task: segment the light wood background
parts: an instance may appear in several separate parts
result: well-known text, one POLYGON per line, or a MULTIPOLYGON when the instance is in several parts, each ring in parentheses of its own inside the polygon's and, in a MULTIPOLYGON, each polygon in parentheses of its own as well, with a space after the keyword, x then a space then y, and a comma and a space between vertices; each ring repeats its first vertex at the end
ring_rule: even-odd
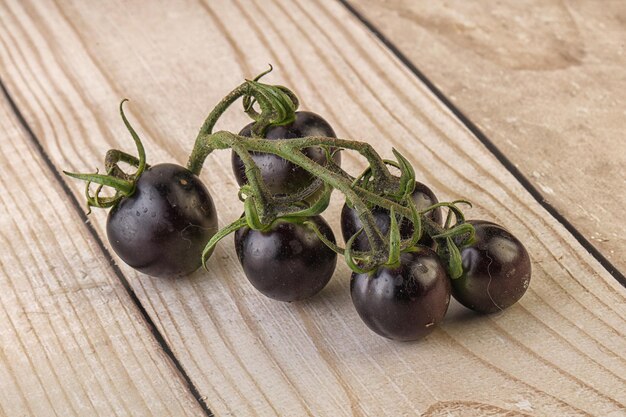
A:
MULTIPOLYGON (((622 73, 615 59, 623 48, 623 3, 612 2, 606 7, 584 7, 584 3, 540 2, 549 14, 505 0, 493 11, 456 2, 422 4, 358 1, 354 6, 396 44, 476 124, 581 234, 618 268, 614 277, 523 185, 405 63, 341 2, 270 0, 145 2, 116 0, 108 2, 7 0, 0 4, 0 78, 4 87, 0 102, 0 238, 0 415, 399 416, 626 415, 626 291, 616 278, 626 269, 623 259, 624 155, 622 73), (302 107, 325 115, 341 137, 367 140, 387 157, 394 145, 414 163, 419 178, 433 187, 441 199, 470 198, 476 206, 467 215, 501 222, 525 242, 533 260, 533 278, 525 298, 502 314, 478 317, 454 303, 443 325, 420 343, 395 343, 376 336, 358 319, 349 298, 349 269, 342 263, 328 287, 312 300, 287 305, 264 298, 245 281, 230 239, 224 240, 210 260, 209 269, 180 280, 157 280, 134 272, 110 253, 104 229, 107 214, 99 210, 85 218, 82 184, 59 176, 61 169, 92 170, 110 147, 132 150, 132 143, 117 114, 120 98, 129 97, 129 116, 144 140, 150 163, 173 161, 184 164, 199 126, 212 106, 241 80, 264 70, 269 61, 277 68, 267 79, 293 88, 302 100, 302 107), (525 27, 532 42, 521 41, 496 24, 508 21, 512 32, 525 27), (579 85, 572 96, 557 85, 579 85), (467 26, 478 32, 465 35, 460 28, 467 26), (487 18, 494 12, 502 21, 487 18)), ((227 152, 210 156, 201 176, 213 194, 223 226, 241 213, 227 152)), ((239 111, 229 112, 219 127, 236 130, 246 121, 239 111)), ((325 216, 337 231, 341 200, 337 194, 325 216)), ((346 154, 345 166, 356 172, 363 162, 346 154)))
POLYGON ((452 0, 445 2, 398 0, 354 0, 353 6, 392 42, 472 120, 522 172, 541 193, 543 197, 570 221, 609 260, 623 272, 626 268, 626 223, 623 218, 626 202, 626 158, 624 128, 626 114, 626 3, 619 0, 599 3, 591 1, 551 1, 497 2, 452 0))

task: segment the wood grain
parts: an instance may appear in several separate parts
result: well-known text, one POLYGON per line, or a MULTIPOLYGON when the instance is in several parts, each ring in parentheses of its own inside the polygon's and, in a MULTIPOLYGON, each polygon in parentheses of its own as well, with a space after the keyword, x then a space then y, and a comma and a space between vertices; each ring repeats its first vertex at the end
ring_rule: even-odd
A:
POLYGON ((0 416, 141 416, 204 415, 171 363, 152 336, 141 315, 116 277, 102 251, 96 244, 63 190, 46 166, 39 153, 20 126, 4 96, 0 98, 0 161, 0 248, 0 387, 0 416))
POLYGON ((494 3, 458 1, 426 2, 406 0, 355 0, 350 2, 391 41, 491 139, 537 188, 546 200, 568 219, 621 273, 626 273, 626 223, 622 220, 626 201, 626 142, 622 136, 626 126, 626 73, 623 69, 626 65, 626 3, 619 1, 603 2, 601 7, 592 2, 534 0, 525 2, 510 0, 494 3))
MULTIPOLYGON (((144 139, 150 161, 185 161, 198 128, 211 107, 231 88, 273 62, 278 70, 268 78, 295 88, 306 108, 325 115, 341 136, 367 140, 388 157, 394 145, 414 163, 419 177, 432 186, 443 199, 468 197, 477 205, 470 217, 489 218, 504 224, 525 242, 533 259, 534 276, 528 293, 519 304, 500 315, 479 317, 454 304, 443 326, 419 343, 399 344, 377 337, 360 322, 349 300, 349 269, 342 263, 329 287, 310 301, 288 304, 274 302, 258 294, 245 280, 228 238, 214 252, 209 269, 180 280, 156 280, 121 266, 135 291, 209 405, 218 416, 288 416, 507 415, 623 415, 626 402, 626 292, 555 220, 550 217, 457 119, 358 22, 337 2, 240 1, 226 2, 178 2, 150 8, 139 2, 5 2, 0 15, 0 75, 57 168, 91 169, 109 147, 133 149, 116 112, 120 97, 130 97, 129 116, 144 139)), ((227 152, 210 156, 202 176, 215 198, 223 226, 241 213, 227 152)), ((220 126, 234 130, 246 122, 239 112, 230 112, 220 126)), ((337 231, 340 200, 338 194, 326 216, 337 231)), ((96 213, 91 220, 103 237, 104 213, 96 213)), ((361 161, 346 155, 345 166, 354 171, 363 166, 361 161)), ((82 184, 67 182, 77 196, 82 196, 82 184)))

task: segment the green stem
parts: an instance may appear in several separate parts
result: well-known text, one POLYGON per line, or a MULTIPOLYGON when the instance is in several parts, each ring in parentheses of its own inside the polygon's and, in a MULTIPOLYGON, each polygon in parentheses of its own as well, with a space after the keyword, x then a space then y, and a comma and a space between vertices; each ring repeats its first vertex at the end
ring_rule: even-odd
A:
MULTIPOLYGON (((313 161, 291 144, 292 139, 286 140, 271 140, 243 137, 224 130, 205 137, 207 148, 218 149, 225 149, 240 145, 249 151, 253 151, 271 153, 281 157, 301 167, 331 186, 340 191, 350 200, 356 209, 372 248, 377 253, 383 253, 386 246, 383 238, 376 225, 373 215, 365 203, 352 188, 351 183, 344 177, 313 161)), ((349 142, 349 148, 356 148, 360 143, 352 141, 334 141, 330 138, 313 138, 313 146, 328 139, 330 146, 343 147, 343 142, 349 142)), ((312 146, 308 142, 294 139, 302 148, 312 146)), ((264 216, 265 206, 258 213, 260 218, 264 216)), ((252 171, 253 176, 257 172, 252 171)))
MULTIPOLYGON (((269 140, 257 138, 246 138, 223 130, 203 138, 205 148, 210 150, 233 148, 241 156, 246 152, 262 152, 274 154, 301 167, 326 183, 343 193, 352 204, 357 212, 374 253, 378 259, 371 260, 382 264, 387 260, 382 257, 386 252, 387 245, 376 224, 374 218, 365 201, 389 210, 393 208, 396 213, 408 218, 412 218, 412 212, 409 208, 364 188, 352 184, 347 173, 343 175, 315 162, 302 153, 300 149, 312 146, 324 146, 356 150, 369 160, 373 170, 377 166, 384 167, 384 171, 378 171, 387 181, 394 178, 387 169, 385 163, 378 155, 369 144, 353 141, 334 138, 318 137, 301 138, 282 140, 269 140)), ((442 233, 443 229, 429 218, 422 216, 422 221, 424 228, 429 234, 434 235, 442 233)), ((254 178, 261 174, 255 170, 253 161, 244 161, 246 168, 250 170, 249 180, 251 184, 256 181, 263 182, 254 178)), ((259 218, 271 219, 271 215, 266 204, 256 206, 259 218)), ((259 195, 266 194, 259 191, 259 195)))
POLYGON ((354 150, 358 152, 365 157, 369 164, 373 177, 380 182, 375 184, 375 191, 380 191, 391 182, 394 178, 387 167, 386 163, 378 154, 371 145, 365 142, 335 138, 318 136, 310 136, 312 137, 288 139, 286 143, 288 148, 297 149, 301 149, 313 146, 321 146, 336 147, 345 149, 354 150))
POLYGON ((266 213, 270 207, 268 203, 271 198, 271 194, 262 178, 262 176, 259 168, 246 149, 239 141, 232 144, 232 148, 239 156, 244 164, 245 168, 246 177, 252 193, 255 197, 254 202, 256 206, 256 212, 259 216, 259 222, 265 225, 269 225, 273 219, 270 218, 272 213, 266 213))
POLYGON ((240 97, 246 94, 250 90, 246 81, 232 91, 218 103, 205 120, 196 138, 194 147, 187 163, 187 168, 194 174, 199 175, 206 157, 213 151, 207 144, 206 137, 211 134, 214 127, 217 121, 228 108, 232 104, 240 97))
POLYGON ((295 111, 299 105, 296 95, 285 87, 264 84, 256 81, 267 72, 261 74, 254 80, 247 80, 224 97, 211 112, 204 122, 196 138, 195 144, 187 164, 187 168, 196 175, 200 174, 204 160, 213 150, 203 138, 211 134, 216 122, 227 109, 240 97, 249 98, 244 103, 246 113, 256 121, 252 127, 252 137, 261 136, 267 127, 271 125, 278 125, 290 123, 295 119, 295 111), (259 105, 262 113, 257 113, 252 107, 254 99, 259 105))
MULTIPOLYGON (((293 150, 287 153, 281 152, 276 154, 287 160, 294 163, 308 171, 344 194, 346 198, 351 201, 357 212, 374 253, 381 253, 385 252, 386 244, 377 226, 372 213, 364 202, 352 188, 350 182, 346 181, 342 176, 331 171, 310 159, 299 150, 293 150)), ((379 258, 372 261, 379 262, 379 258)))
MULTIPOLYGON (((362 154, 372 164, 377 165, 379 160, 391 177, 385 163, 377 154, 369 144, 357 141, 325 137, 313 137, 278 140, 270 140, 255 138, 247 138, 225 131, 221 131, 204 138, 212 149, 226 149, 232 147, 232 143, 242 143, 248 151, 272 153, 298 165, 312 174, 342 192, 353 205, 354 193, 360 201, 365 200, 377 206, 390 210, 394 208, 395 212, 410 219, 412 214, 410 209, 392 200, 357 185, 353 185, 342 175, 333 171, 322 165, 318 164, 305 156, 296 160, 292 157, 298 149, 313 146, 325 146, 355 150, 362 154), (332 178, 332 182, 328 182, 332 178)), ((422 224, 428 235, 435 235, 445 232, 441 226, 426 216, 422 216, 422 224)), ((366 234, 370 237, 366 229, 366 234)))

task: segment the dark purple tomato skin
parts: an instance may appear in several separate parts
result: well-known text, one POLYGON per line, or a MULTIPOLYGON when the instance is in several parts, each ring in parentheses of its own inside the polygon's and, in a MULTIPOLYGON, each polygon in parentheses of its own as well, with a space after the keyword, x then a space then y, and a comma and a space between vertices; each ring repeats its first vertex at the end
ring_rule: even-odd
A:
MULTIPOLYGON (((343 237, 346 242, 362 227, 357 211, 344 204, 341 215, 341 228, 343 237)), ((430 188, 417 181, 412 196, 418 210, 422 210, 439 202, 430 188)), ((389 210, 379 207, 374 207, 372 210, 376 224, 380 231, 385 235, 389 232, 390 222, 389 210)), ((370 251, 370 246, 369 241, 365 233, 361 233, 354 242, 353 249, 361 251, 370 251)), ((405 218, 400 225, 400 232, 403 239, 410 238, 414 230, 411 222, 405 218)), ((441 208, 438 208, 428 213, 427 217, 441 225, 443 220, 441 208)), ((418 243, 422 245, 432 247, 434 244, 433 240, 424 232, 422 237, 418 243)))
POLYGON ((122 199, 109 213, 107 223, 107 233, 110 244, 115 252, 126 264, 143 273, 157 277, 177 277, 189 274, 200 267, 202 251, 209 240, 217 231, 217 214, 210 193, 199 178, 184 167, 174 164, 165 163, 152 166, 144 171, 137 182, 135 192, 129 197, 122 199))
POLYGON ((470 246, 462 249, 461 253, 464 273, 459 279, 451 280, 452 286, 452 294, 456 300, 468 308, 481 313, 492 313, 500 311, 510 306, 519 300, 524 294, 529 286, 531 275, 531 262, 527 251, 521 242, 502 226, 484 220, 471 220, 467 222, 474 226, 476 233, 476 241, 470 246))
MULTIPOLYGON (((327 247, 310 228, 302 224, 277 220, 269 231, 259 231, 244 227, 235 232, 235 248, 242 267, 250 283, 265 296, 276 300, 288 302, 309 298, 323 289, 332 277, 337 261, 336 253, 327 247)), ((335 237, 328 223, 320 216, 315 216, 308 219, 313 221, 326 238, 335 243, 335 237)))
MULTIPOLYGON (((251 153, 252 157, 261 170, 262 177, 272 194, 292 194, 310 185, 314 179, 312 175, 302 168, 275 155, 264 153, 251 153)), ((314 113, 306 111, 295 112, 295 121, 287 125, 269 127, 265 134, 265 139, 289 139, 313 136, 337 137, 334 130, 322 117, 314 113)), ((232 166, 237 182, 241 186, 248 182, 245 173, 245 167, 240 157, 232 151, 232 166)), ((326 154, 321 148, 317 147, 304 148, 303 153, 313 160, 321 164, 326 163, 326 154)), ((242 129, 239 134, 243 136, 251 136, 251 123, 242 129)), ((338 151, 332 159, 339 165, 342 159, 338 151)))
POLYGON ((371 330, 387 338, 402 341, 417 340, 427 335, 443 320, 450 301, 450 281, 444 268, 435 252, 425 246, 417 246, 415 252, 402 253, 400 266, 396 268, 381 267, 374 273, 352 274, 351 285, 351 294, 353 303, 360 317, 371 330))

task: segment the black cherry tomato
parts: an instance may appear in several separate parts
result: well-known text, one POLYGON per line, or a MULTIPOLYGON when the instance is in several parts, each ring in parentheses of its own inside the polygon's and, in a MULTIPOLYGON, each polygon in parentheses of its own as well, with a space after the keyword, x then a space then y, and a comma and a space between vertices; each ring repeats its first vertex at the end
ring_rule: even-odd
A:
MULTIPOLYGON (((312 175, 302 168, 275 155, 263 153, 251 153, 252 157, 261 170, 262 177, 272 194, 292 194, 310 185, 314 179, 312 175)), ((314 113, 306 111, 295 112, 295 121, 290 124, 278 126, 270 126, 265 133, 265 139, 289 139, 314 136, 336 137, 334 130, 322 117, 314 113)), ((246 183, 245 167, 239 156, 232 151, 232 167, 237 181, 240 186, 246 183)), ((323 164, 327 161, 325 152, 320 147, 310 147, 303 150, 303 153, 316 162, 323 164)), ((252 123, 242 129, 239 134, 243 136, 251 136, 252 123)), ((341 159, 339 151, 332 157, 336 163, 340 164, 341 159)))
POLYGON ((500 311, 510 306, 519 300, 524 294, 529 286, 531 275, 531 264, 529 255, 525 248, 519 240, 502 226, 484 220, 471 220, 467 222, 474 226, 476 234, 474 243, 462 249, 461 254, 464 273, 459 279, 451 280, 452 286, 452 294, 456 300, 465 306, 480 313, 492 313, 500 311))
MULTIPOLYGON (((332 277, 337 261, 336 253, 326 246, 318 237, 312 229, 301 223, 296 223, 278 219, 268 231, 259 231, 244 227, 235 232, 235 247, 239 259, 247 278, 255 288, 268 297, 281 301, 289 302, 303 299, 313 296, 323 289, 332 277)), ((320 215, 301 220, 312 221, 328 240, 335 242, 335 238, 331 228, 320 215)))
MULTIPOLYGON (((341 215, 341 228, 343 237, 346 242, 362 227, 357 211, 344 204, 341 215)), ((412 196, 418 210, 422 210, 439 202, 430 188, 417 181, 412 196)), ((376 224, 380 231, 385 235, 389 232, 390 222, 389 210, 379 207, 374 207, 372 210, 376 224)), ((361 233, 356 239, 353 246, 353 250, 364 251, 370 251, 370 246, 369 241, 365 233, 361 233)), ((401 239, 406 239, 410 238, 413 231, 413 226, 411 222, 404 218, 400 226, 401 239)), ((442 224, 442 213, 441 208, 438 208, 428 213, 427 217, 439 224, 442 224)), ((422 245, 431 247, 435 244, 425 232, 418 243, 422 245)))
POLYGON ((109 212, 107 223, 107 233, 109 241, 116 254, 128 265, 146 274, 159 277, 187 275, 200 267, 202 250, 217 230, 217 215, 210 193, 199 178, 184 167, 174 164, 165 163, 156 165, 146 169, 136 182, 134 192, 131 196, 122 198, 109 212))
POLYGON ((387 338, 403 341, 417 340, 429 334, 443 319, 448 308, 450 297, 450 281, 443 266, 435 252, 425 246, 418 246, 410 252, 402 253, 399 266, 395 268, 382 267, 373 273, 353 273, 351 281, 351 294, 353 303, 360 317, 371 330, 387 338))

